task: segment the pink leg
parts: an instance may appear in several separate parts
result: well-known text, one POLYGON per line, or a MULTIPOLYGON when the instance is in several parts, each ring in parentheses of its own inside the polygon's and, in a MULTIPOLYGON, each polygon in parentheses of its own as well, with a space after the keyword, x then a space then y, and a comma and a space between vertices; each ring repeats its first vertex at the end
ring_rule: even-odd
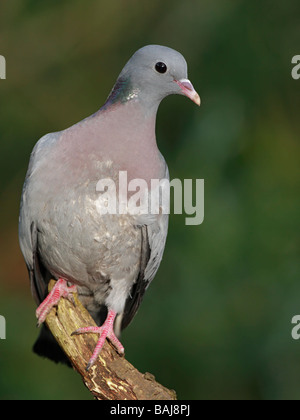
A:
POLYGON ((124 348, 114 333, 113 327, 115 318, 117 314, 113 310, 109 310, 107 317, 104 323, 101 327, 91 327, 79 328, 70 335, 75 335, 87 333, 97 333, 101 335, 98 341, 92 356, 86 367, 87 372, 96 360, 104 344, 106 337, 110 340, 117 350, 120 355, 124 354, 124 348))
POLYGON ((64 297, 72 300, 71 293, 76 293, 76 286, 74 285, 70 287, 67 286, 67 282, 63 279, 58 279, 55 285, 49 294, 39 306, 36 311, 36 316, 38 320, 38 327, 44 322, 46 318, 53 306, 57 305, 61 297, 64 297))

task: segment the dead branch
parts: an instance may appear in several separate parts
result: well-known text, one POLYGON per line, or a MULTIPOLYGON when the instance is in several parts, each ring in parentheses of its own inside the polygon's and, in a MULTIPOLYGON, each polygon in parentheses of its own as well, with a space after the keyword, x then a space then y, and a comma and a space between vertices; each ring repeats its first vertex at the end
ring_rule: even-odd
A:
MULTIPOLYGON (((58 306, 52 309, 46 319, 46 323, 56 340, 67 356, 73 367, 81 376, 84 383, 96 399, 101 400, 176 400, 176 392, 168 389, 156 382, 154 376, 148 373, 142 374, 123 357, 119 356, 113 347, 107 340, 96 363, 92 366, 88 372, 85 369, 99 337, 97 334, 88 334, 71 336, 72 332, 79 328, 86 326, 96 325, 88 312, 83 306, 75 294, 74 299, 75 305, 67 299, 61 298, 58 306)), ((51 290, 56 281, 52 280, 49 284, 49 290, 51 290)))

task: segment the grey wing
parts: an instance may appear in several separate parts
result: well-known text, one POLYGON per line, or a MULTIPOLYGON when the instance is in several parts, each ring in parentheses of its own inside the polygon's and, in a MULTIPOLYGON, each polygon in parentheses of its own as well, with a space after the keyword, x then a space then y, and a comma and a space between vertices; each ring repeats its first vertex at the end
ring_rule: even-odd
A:
MULTIPOLYGON (((146 224, 141 227, 142 238, 141 245, 141 260, 139 276, 133 286, 129 297, 126 302, 122 318, 121 329, 127 328, 137 311, 145 293, 149 285, 154 278, 162 259, 166 241, 168 229, 168 214, 159 214, 153 222, 153 216, 149 216, 150 223, 146 224)), ((166 173, 165 178, 169 179, 168 169, 166 166, 166 173)))
MULTIPOLYGON (((150 254, 149 259, 145 268, 144 275, 144 281, 149 285, 154 278, 157 271, 160 265, 162 259, 166 241, 168 230, 168 226, 169 214, 160 213, 155 219, 155 222, 147 224, 147 236, 150 250, 150 254)), ((169 173, 168 168, 165 162, 165 168, 164 179, 169 181, 169 173)), ((165 206, 162 205, 162 198, 160 195, 160 202, 161 208, 165 206)), ((164 195, 168 192, 164 190, 164 195)), ((164 159, 161 155, 161 157, 164 162, 164 159)), ((169 200, 169 194, 168 196, 168 202, 169 200)))
POLYGON ((38 212, 37 204, 30 199, 32 189, 35 188, 35 182, 39 182, 35 177, 35 171, 44 159, 47 159, 47 151, 60 136, 60 132, 48 134, 42 137, 37 143, 32 151, 29 164, 22 192, 19 220, 19 239, 20 247, 24 257, 29 274, 32 294, 37 304, 42 301, 47 293, 47 285, 52 275, 44 268, 38 250, 38 233, 37 222, 38 212))
POLYGON ((51 274, 44 266, 40 257, 38 250, 38 232, 36 226, 34 222, 32 222, 31 227, 32 255, 32 263, 26 263, 29 275, 32 295, 35 301, 38 305, 43 301, 48 293, 48 289, 47 287, 48 283, 53 276, 51 274))
POLYGON ((168 214, 162 214, 158 219, 157 223, 154 223, 148 226, 147 225, 147 229, 149 244, 151 251, 150 257, 147 265, 145 269, 144 276, 145 281, 149 284, 153 279, 158 269, 161 262, 165 246, 168 228, 168 214))

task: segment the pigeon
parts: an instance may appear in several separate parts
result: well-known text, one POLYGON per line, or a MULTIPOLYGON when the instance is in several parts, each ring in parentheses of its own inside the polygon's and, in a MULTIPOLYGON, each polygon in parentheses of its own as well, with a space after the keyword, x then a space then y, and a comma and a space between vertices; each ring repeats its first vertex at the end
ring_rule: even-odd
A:
POLYGON ((127 181, 143 179, 147 186, 144 191, 148 198, 151 191, 151 180, 169 179, 168 167, 156 143, 155 127, 157 110, 162 99, 171 94, 184 95, 200 106, 200 97, 187 77, 187 63, 180 53, 168 47, 157 45, 147 45, 134 53, 122 70, 104 105, 92 115, 64 130, 47 134, 37 142, 32 152, 22 192, 19 221, 19 242, 28 270, 33 298, 38 306, 36 312, 38 324, 44 326, 34 347, 36 352, 58 362, 53 338, 43 323, 53 306, 57 305, 61 297, 71 299, 76 291, 80 300, 96 322, 97 327, 81 327, 72 334, 98 333, 99 337, 95 350, 87 365, 87 370, 94 364, 107 337, 121 356, 125 349, 119 340, 121 331, 131 322, 140 305, 146 290, 156 274, 162 259, 168 230, 168 214, 160 211, 155 214, 124 211, 102 213, 99 209, 99 193, 97 186, 99 180, 112 180, 119 191, 118 178, 120 173, 126 173, 127 181), (47 286, 51 278, 57 281, 49 295, 47 286))

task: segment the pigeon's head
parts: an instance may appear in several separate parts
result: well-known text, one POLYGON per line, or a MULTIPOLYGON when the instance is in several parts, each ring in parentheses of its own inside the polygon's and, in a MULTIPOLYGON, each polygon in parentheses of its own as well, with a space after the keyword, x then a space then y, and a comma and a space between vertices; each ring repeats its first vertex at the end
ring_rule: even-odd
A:
POLYGON ((110 99, 114 102, 117 100, 124 102, 129 100, 136 99, 150 108, 153 106, 158 105, 163 98, 171 94, 180 94, 188 97, 198 105, 200 105, 200 97, 189 80, 187 74, 187 64, 183 56, 178 52, 168 47, 156 45, 148 45, 136 51, 127 63, 120 74, 115 86, 111 94, 110 99))

